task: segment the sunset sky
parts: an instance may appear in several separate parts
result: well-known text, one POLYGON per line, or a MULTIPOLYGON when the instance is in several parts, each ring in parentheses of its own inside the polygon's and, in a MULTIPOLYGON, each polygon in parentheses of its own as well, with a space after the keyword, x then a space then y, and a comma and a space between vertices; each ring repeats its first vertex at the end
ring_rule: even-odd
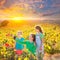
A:
POLYGON ((6 20, 17 19, 28 19, 26 20, 30 19, 34 19, 32 20, 36 19, 47 20, 59 20, 60 18, 60 0, 0 0, 0 20, 4 20, 8 19, 6 20))

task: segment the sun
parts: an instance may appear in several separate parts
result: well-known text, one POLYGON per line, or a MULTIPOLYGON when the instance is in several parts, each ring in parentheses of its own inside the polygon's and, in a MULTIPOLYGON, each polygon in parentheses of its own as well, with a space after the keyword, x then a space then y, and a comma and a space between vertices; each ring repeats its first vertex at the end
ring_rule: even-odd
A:
POLYGON ((41 18, 35 17, 29 17, 23 16, 25 17, 13 17, 12 20, 17 21, 29 20, 39 20, 41 18))
POLYGON ((11 19, 13 20, 17 20, 15 21, 22 20, 22 18, 20 17, 15 17, 13 18, 11 19))
POLYGON ((22 23, 24 19, 24 17, 13 17, 12 20, 13 21, 17 23, 21 23, 20 22, 22 23))

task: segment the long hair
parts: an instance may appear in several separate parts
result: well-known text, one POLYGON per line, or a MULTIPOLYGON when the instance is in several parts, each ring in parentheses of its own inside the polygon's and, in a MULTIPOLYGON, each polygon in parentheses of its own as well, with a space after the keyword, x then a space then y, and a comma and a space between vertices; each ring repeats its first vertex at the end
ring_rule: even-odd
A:
POLYGON ((31 35, 33 39, 34 44, 36 42, 36 38, 35 34, 31 34, 31 35))
POLYGON ((34 28, 38 29, 42 34, 43 32, 40 26, 37 26, 34 28))

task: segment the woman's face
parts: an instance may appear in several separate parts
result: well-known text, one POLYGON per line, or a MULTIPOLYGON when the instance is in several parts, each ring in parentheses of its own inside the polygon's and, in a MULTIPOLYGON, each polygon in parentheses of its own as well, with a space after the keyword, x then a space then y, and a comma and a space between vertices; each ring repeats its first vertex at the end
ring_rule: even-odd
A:
POLYGON ((33 38, 31 34, 29 37, 30 42, 31 41, 33 41, 33 38))

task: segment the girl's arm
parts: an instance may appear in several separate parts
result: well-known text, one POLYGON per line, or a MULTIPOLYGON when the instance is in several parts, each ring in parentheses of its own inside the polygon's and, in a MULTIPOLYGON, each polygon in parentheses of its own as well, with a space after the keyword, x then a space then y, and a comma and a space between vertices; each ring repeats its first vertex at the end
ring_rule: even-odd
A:
POLYGON ((42 49, 42 45, 44 42, 44 35, 42 34, 40 35, 41 41, 41 45, 40 49, 42 49))
POLYGON ((14 36, 13 38, 15 41, 16 37, 16 36, 14 36))
POLYGON ((15 41, 16 37, 16 35, 15 37, 12 33, 11 36, 15 41))
POLYGON ((42 43, 44 43, 44 38, 42 38, 42 43))
POLYGON ((16 40, 17 43, 22 44, 27 44, 27 41, 24 41, 22 42, 18 40, 16 40))
POLYGON ((44 42, 44 35, 42 34, 40 34, 40 37, 42 41, 43 44, 44 42))

